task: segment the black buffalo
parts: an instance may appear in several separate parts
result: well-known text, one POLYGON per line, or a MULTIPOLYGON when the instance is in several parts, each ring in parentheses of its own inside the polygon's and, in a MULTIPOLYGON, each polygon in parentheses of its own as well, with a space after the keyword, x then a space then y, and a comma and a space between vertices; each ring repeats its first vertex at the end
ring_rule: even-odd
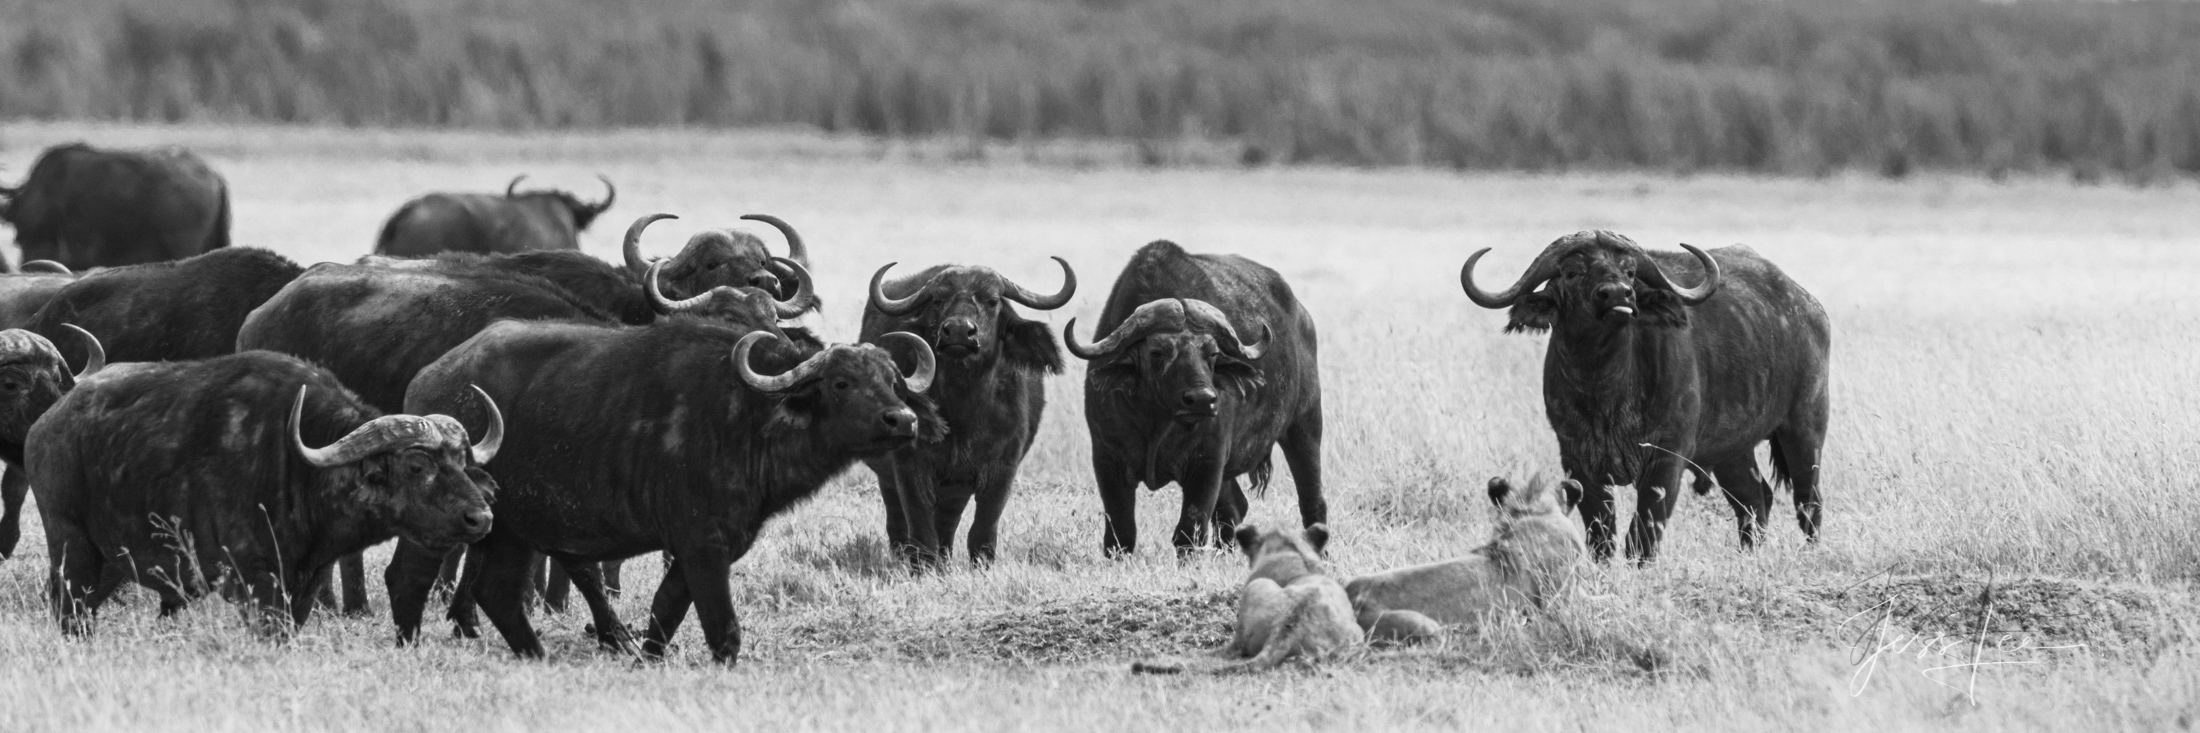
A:
MULTIPOLYGON (((657 592, 642 652, 659 656, 693 604, 714 659, 730 664, 739 656, 740 634, 729 587, 728 568, 751 548, 767 519, 806 499, 860 458, 879 455, 943 431, 936 409, 921 394, 934 374, 930 352, 916 336, 895 337, 919 366, 905 378, 887 351, 875 345, 836 345, 807 355, 774 335, 694 321, 674 321, 642 328, 506 321, 493 325, 423 371, 408 390, 408 409, 479 413, 467 384, 478 384, 509 409, 513 438, 490 470, 500 484, 497 527, 473 548, 485 554, 477 592, 482 609, 517 654, 541 657, 543 649, 520 607, 529 553, 542 552, 565 566, 591 609, 599 642, 624 648, 628 640, 589 563, 662 550, 671 560, 657 592), (769 344, 764 370, 752 365, 752 350, 769 344)), ((401 548, 391 570, 393 606, 401 641, 413 639, 438 557, 401 548)))
POLYGON ((0 328, 28 328, 34 315, 64 287, 76 279, 76 274, 51 261, 26 262, 18 272, 0 274, 0 328))
POLYGON ((183 259, 229 245, 230 214, 226 182, 197 156, 178 147, 148 150, 98 150, 82 142, 52 147, 38 157, 25 181, 16 188, 0 188, 0 219, 14 225, 23 260, 51 260, 77 270, 183 259))
POLYGON ((86 368, 80 373, 70 373, 58 348, 44 337, 21 329, 0 330, 0 461, 5 461, 5 472, 0 481, 0 559, 11 558, 20 538, 20 509, 29 487, 24 468, 24 442, 32 424, 76 384, 76 380, 100 371, 105 362, 97 338, 71 326, 87 350, 86 368))
MULTIPOLYGON (((70 335, 62 324, 74 324, 99 336, 109 359, 117 362, 176 361, 214 357, 235 352, 238 333, 247 316, 303 271, 294 262, 266 250, 240 247, 219 250, 180 261, 116 267, 86 275, 62 287, 33 317, 28 329, 57 342, 70 335)), ((73 360, 71 367, 81 369, 82 362, 73 360)))
POLYGON ((1156 490, 1173 481, 1184 487, 1184 504, 1172 541, 1180 553, 1207 544, 1210 522, 1219 541, 1229 543, 1248 506, 1237 477, 1249 475, 1253 490, 1264 489, 1272 473, 1272 450, 1280 445, 1295 482, 1304 527, 1327 522, 1321 475, 1322 412, 1315 323, 1278 272, 1238 255, 1191 255, 1171 242, 1157 241, 1140 249, 1117 280, 1095 329, 1106 336, 1091 346, 1078 342, 1072 319, 1064 335, 1069 351, 1090 362, 1085 383, 1085 404, 1096 479, 1107 517, 1102 546, 1110 556, 1136 549, 1135 491, 1141 483, 1156 490), (1263 333, 1258 343, 1241 340, 1240 333, 1263 333))
MULTIPOLYGON (((724 285, 757 287, 784 299, 796 296, 787 268, 772 255, 760 239, 746 232, 730 229, 716 229, 694 234, 678 254, 670 260, 665 271, 668 296, 676 298, 691 297, 709 288, 724 285)), ((653 260, 643 255, 640 243, 642 233, 654 221, 678 217, 660 213, 641 218, 631 225, 623 239, 622 250, 628 271, 638 273, 645 272, 653 260)), ((748 214, 740 218, 765 223, 779 231, 786 240, 788 251, 786 258, 806 268, 813 267, 803 238, 790 224, 775 216, 764 214, 748 214)), ((813 293, 801 302, 806 310, 816 310, 821 303, 813 293)))
POLYGON ((503 431, 492 404, 481 441, 470 446, 464 428, 447 416, 384 415, 353 397, 332 375, 295 358, 268 352, 248 352, 199 361, 118 365, 80 383, 33 426, 25 452, 48 542, 50 602, 65 633, 83 634, 103 600, 124 581, 134 581, 158 592, 164 617, 217 586, 231 600, 257 609, 262 630, 279 633, 305 621, 313 605, 308 598, 334 559, 399 534, 436 547, 473 540, 490 530, 493 482, 479 466, 494 457, 503 431))
POLYGON ((1694 468, 1698 493, 1708 491, 1714 477, 1727 494, 1745 547, 1758 541, 1772 506, 1773 493, 1753 454, 1759 442, 1770 440, 1773 478, 1791 483, 1800 528, 1815 542, 1821 519, 1818 467, 1828 416, 1829 320, 1816 299, 1752 249, 1739 245, 1706 252, 1686 244, 1687 254, 1645 251, 1630 239, 1606 230, 1564 236, 1547 247, 1514 285, 1499 293, 1484 292, 1472 281, 1473 268, 1487 248, 1469 257, 1461 272, 1462 286, 1476 305, 1511 309, 1506 332, 1551 331, 1544 369, 1544 404, 1567 474, 1588 488, 1579 505, 1594 556, 1602 561, 1612 556, 1615 515, 1609 487, 1634 484, 1637 494, 1636 515, 1627 537, 1628 557, 1654 560, 1685 471, 1694 468), (1694 288, 1678 285, 1675 276, 1699 280, 1694 288))
POLYGON ((972 563, 988 563, 994 558, 998 523, 1023 458, 1032 445, 1045 406, 1044 376, 1062 371, 1062 355, 1048 326, 1021 317, 1010 302, 1045 311, 1063 307, 1076 292, 1076 275, 1066 261, 1056 258, 1064 272, 1064 285, 1056 293, 1040 296, 984 267, 936 266, 892 282, 883 281, 892 264, 880 268, 872 279, 860 339, 877 344, 889 333, 908 332, 924 338, 937 356, 938 375, 928 393, 950 429, 944 441, 914 445, 865 461, 877 476, 885 506, 889 541, 915 566, 938 565, 950 551, 965 506, 974 498, 976 506, 967 541, 972 563))
POLYGON ((430 193, 406 202, 386 221, 378 234, 375 253, 403 256, 425 256, 443 252, 506 253, 540 250, 578 250, 578 232, 583 231, 616 200, 616 189, 607 178, 599 177, 608 192, 600 202, 587 202, 563 190, 517 190, 524 175, 512 179, 503 195, 475 193, 430 193))
MULTIPOLYGON (((408 385, 421 369, 496 320, 565 320, 610 324, 613 316, 547 278, 512 269, 482 268, 414 268, 321 264, 294 279, 247 317, 236 338, 237 350, 264 349, 295 355, 325 366, 370 405, 389 413, 402 411, 408 385)), ((693 317, 732 323, 748 329, 780 332, 774 323, 800 311, 792 302, 777 302, 756 289, 720 287, 686 300, 672 301, 647 285, 634 288, 656 318, 693 317)), ((346 556, 339 568, 345 614, 364 612, 367 603, 362 558, 346 556)), ((786 264, 800 296, 811 292, 806 272, 796 264, 786 264)), ((453 606, 454 619, 467 631, 472 629, 471 607, 462 600, 453 606)), ((563 608, 562 584, 552 584, 552 607, 563 608)))

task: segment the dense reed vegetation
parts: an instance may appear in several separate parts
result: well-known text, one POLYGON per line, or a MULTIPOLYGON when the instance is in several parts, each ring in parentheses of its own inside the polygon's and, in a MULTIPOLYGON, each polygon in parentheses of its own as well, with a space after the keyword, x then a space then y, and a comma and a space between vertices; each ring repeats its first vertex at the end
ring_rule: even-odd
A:
POLYGON ((1969 0, 1566 0, 825 0, 562 2, 496 0, 0 0, 0 117, 153 120, 259 120, 366 126, 570 127, 795 125, 886 136, 1016 140, 1102 138, 1135 141, 1158 161, 1191 142, 1239 160, 1512 169, 1635 168, 1817 174, 1853 168, 1900 176, 1912 170, 2057 171, 2148 180, 2200 173, 2200 2, 1973 2, 1969 0))

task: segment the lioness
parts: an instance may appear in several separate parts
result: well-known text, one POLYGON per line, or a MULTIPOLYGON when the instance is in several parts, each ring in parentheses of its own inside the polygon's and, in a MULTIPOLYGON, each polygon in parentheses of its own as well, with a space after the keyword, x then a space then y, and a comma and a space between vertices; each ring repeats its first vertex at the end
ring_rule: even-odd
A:
POLYGON ((1248 557, 1251 572, 1239 599, 1237 625, 1231 642, 1210 656, 1239 661, 1220 664, 1190 665, 1178 662, 1142 662, 1134 664, 1133 672, 1158 673, 1198 672, 1220 674, 1266 670, 1294 657, 1316 659, 1330 656, 1359 644, 1364 635, 1355 621, 1343 586, 1323 572, 1319 553, 1329 537, 1325 524, 1314 524, 1298 534, 1275 529, 1263 531, 1248 523, 1237 528, 1236 539, 1248 557))
POLYGON ((1497 533, 1489 543, 1460 558, 1380 572, 1352 579, 1345 589, 1356 613, 1356 619, 1372 643, 1417 643, 1437 638, 1445 627, 1473 623, 1493 612, 1543 606, 1564 592, 1585 552, 1580 528, 1565 517, 1582 486, 1570 479, 1554 483, 1537 476, 1518 492, 1503 477, 1490 479, 1487 494, 1497 509, 1497 533))

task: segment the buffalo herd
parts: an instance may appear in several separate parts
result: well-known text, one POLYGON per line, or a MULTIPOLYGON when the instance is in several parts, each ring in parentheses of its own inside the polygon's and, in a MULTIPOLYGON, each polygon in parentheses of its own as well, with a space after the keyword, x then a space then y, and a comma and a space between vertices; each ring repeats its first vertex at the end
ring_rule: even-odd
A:
MULTIPOLYGON (((784 237, 784 256, 745 230, 705 230, 667 258, 645 255, 644 233, 667 213, 640 217, 626 230, 617 264, 579 252, 576 237, 615 201, 613 186, 595 203, 555 190, 428 194, 403 203, 359 261, 302 266, 264 249, 229 246, 227 186, 202 160, 184 150, 102 151, 77 143, 46 150, 18 188, 0 188, 0 218, 13 225, 25 264, 0 276, 0 459, 6 463, 0 557, 14 553, 24 494, 35 493, 48 547, 50 609, 65 634, 87 634, 100 603, 126 581, 151 588, 164 616, 208 592, 221 592, 271 635, 287 633, 319 605, 366 611, 365 548, 397 539, 384 579, 400 643, 416 639, 430 598, 446 587, 456 630, 477 635, 476 608, 520 656, 545 653, 527 615, 532 593, 561 609, 567 581, 585 601, 600 645, 660 657, 692 606, 712 657, 731 664, 742 646, 728 570, 754 546, 766 524, 860 461, 877 477, 890 547, 916 571, 945 565, 968 506, 967 558, 983 567, 999 553, 999 525, 1046 408, 1044 380, 1064 370, 1063 350, 1084 362, 1084 409, 1106 556, 1135 552, 1137 489, 1181 486, 1182 508, 1170 541, 1180 555, 1235 541, 1252 493, 1266 489, 1280 447, 1304 527, 1328 527, 1322 477, 1324 416, 1315 318, 1278 271, 1238 255, 1193 253, 1165 240, 1139 248, 1116 279, 1087 338, 1070 319, 1061 336, 1022 313, 1067 307, 1080 282, 1068 260, 1052 292, 1035 291, 984 266, 940 264, 891 277, 893 262, 871 276, 857 343, 826 343, 801 323, 819 310, 808 244, 784 219, 747 214, 784 237), (661 551, 667 566, 638 635, 614 613, 620 561, 661 551)), ((1506 332, 1549 332, 1542 387, 1569 494, 1598 561, 1615 554, 1614 488, 1632 485, 1637 497, 1624 551, 1635 562, 1654 561, 1681 486, 1724 491, 1746 548, 1761 542, 1777 482, 1791 487, 1800 528, 1814 542, 1822 521, 1818 467, 1828 414, 1828 315, 1809 293, 1748 247, 1651 251, 1612 231, 1561 236, 1500 292, 1476 284, 1480 250, 1465 260, 1460 285, 1476 306, 1510 309, 1506 332), (1754 458, 1761 442, 1772 446, 1769 473, 1754 458)))

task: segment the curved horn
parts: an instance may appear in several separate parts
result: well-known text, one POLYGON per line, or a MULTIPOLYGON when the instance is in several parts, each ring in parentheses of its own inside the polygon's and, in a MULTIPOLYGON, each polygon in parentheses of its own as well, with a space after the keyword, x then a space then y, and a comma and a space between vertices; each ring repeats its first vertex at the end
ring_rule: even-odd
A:
POLYGON ((1071 319, 1063 330, 1064 344, 1072 354, 1086 360, 1092 360, 1111 354, 1127 343, 1143 335, 1144 331, 1150 329, 1153 322, 1167 314, 1181 314, 1183 305, 1174 298, 1149 302, 1139 307, 1112 332, 1098 342, 1091 344, 1082 343, 1074 334, 1075 318, 1071 319))
POLYGON ((520 182, 526 178, 526 174, 520 174, 509 182, 505 194, 506 198, 510 198, 516 196, 517 188, 520 182))
POLYGON ((591 204, 587 208, 598 214, 611 207, 617 196, 617 189, 606 176, 598 173, 597 178, 602 182, 607 190, 606 197, 597 203, 591 204))
POLYGON ((814 299, 814 284, 809 272, 800 262, 787 258, 772 257, 767 261, 779 264, 785 271, 783 279, 793 279, 797 290, 788 300, 777 300, 774 293, 774 306, 777 317, 784 319, 797 318, 807 312, 807 303, 814 299))
POLYGON ((765 331, 758 331, 745 335, 735 346, 733 352, 734 365, 741 380, 756 391, 767 393, 782 392, 807 379, 823 367, 825 358, 831 349, 814 354, 785 373, 775 376, 759 375, 749 366, 750 351, 757 342, 767 338, 784 339, 776 334, 765 331))
POLYGON ((875 272, 869 286, 869 297, 871 305, 884 315, 893 316, 907 315, 922 306, 927 297, 928 282, 920 284, 916 292, 901 300, 890 299, 883 292, 882 284, 887 272, 898 263, 891 262, 875 272))
POLYGON ((97 373, 106 366, 106 355, 102 345, 98 339, 86 330, 73 324, 63 323, 63 327, 76 333, 85 344, 86 356, 83 368, 76 373, 73 378, 80 381, 97 373))
POLYGON ((25 262, 20 266, 19 271, 26 274, 31 273, 49 273, 63 275, 75 275, 68 267, 56 261, 42 259, 25 262))
POLYGON ((786 240, 789 253, 789 258, 807 267, 811 264, 805 243, 801 236, 790 224, 775 216, 767 214, 747 214, 740 219, 762 222, 778 230, 786 240))
POLYGON ((471 455, 476 465, 486 465, 498 454, 505 436, 505 422, 500 410, 488 393, 477 385, 469 385, 484 405, 489 417, 489 425, 485 434, 469 448, 471 455))
POLYGON ((660 314, 666 315, 689 311, 702 306, 713 296, 710 292, 677 301, 670 300, 663 295, 659 286, 659 277, 661 269, 666 265, 666 261, 660 260, 649 265, 644 279, 646 292, 653 309, 660 314))
POLYGON ((904 376, 904 381, 909 391, 922 394, 931 386, 936 374, 936 361, 935 356, 929 344, 916 334, 904 331, 897 331, 884 334, 879 337, 879 343, 882 347, 888 343, 899 342, 908 344, 907 349, 917 362, 915 373, 904 376))
POLYGON ((1074 294, 1077 286, 1077 279, 1074 270, 1062 257, 1051 257, 1060 264, 1064 274, 1064 284, 1057 293, 1045 297, 1038 296, 1021 286, 1005 278, 1001 279, 1005 287, 1003 297, 1038 310, 1054 310, 1066 305, 1074 294))
POLYGON ((1183 299, 1187 313, 1226 336, 1218 345, 1233 357, 1248 360, 1258 360, 1264 351, 1265 347, 1272 339, 1272 331, 1266 323, 1262 323, 1262 337, 1260 341, 1248 344, 1241 339, 1227 315, 1211 304, 1197 299, 1183 299))
POLYGON ((347 450, 351 435, 346 436, 330 446, 319 448, 308 447, 303 441, 301 433, 302 413, 309 387, 302 384, 293 405, 289 421, 289 431, 293 449, 310 464, 319 468, 328 468, 348 462, 347 450))
POLYGON ((626 266, 635 274, 645 274, 649 267, 649 262, 643 258, 639 244, 641 234, 650 224, 662 219, 678 219, 675 215, 664 213, 656 213, 639 218, 629 226, 624 236, 622 248, 626 266))
POLYGON ((1652 258, 1646 252, 1637 259, 1637 276, 1650 284, 1671 289, 1683 305, 1696 305, 1710 298, 1720 288, 1722 276, 1721 268, 1715 260, 1704 251, 1692 245, 1683 243, 1679 245, 1695 256, 1704 267, 1705 279, 1694 288, 1684 288, 1672 282, 1652 258))
POLYGON ((1514 285, 1501 292, 1493 294, 1479 288, 1474 282, 1473 273, 1480 258, 1489 252, 1491 248, 1483 248, 1472 254, 1461 269, 1460 276, 1461 285, 1470 299, 1479 306, 1492 309, 1509 307, 1522 295, 1531 291, 1551 276, 1553 267, 1547 258, 1539 256, 1536 260, 1514 285))

